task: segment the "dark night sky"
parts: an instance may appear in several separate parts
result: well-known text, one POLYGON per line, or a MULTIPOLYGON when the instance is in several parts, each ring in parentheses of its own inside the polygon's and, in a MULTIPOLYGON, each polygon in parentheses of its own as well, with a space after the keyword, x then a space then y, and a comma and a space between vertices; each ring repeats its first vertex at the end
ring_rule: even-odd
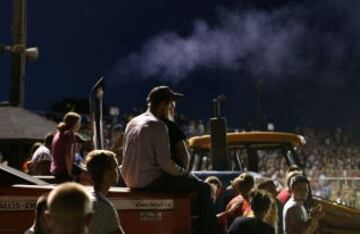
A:
MULTIPOLYGON (((262 113, 279 129, 290 129, 297 125, 305 125, 317 127, 348 127, 350 123, 356 130, 360 129, 360 109, 358 105, 360 82, 360 0, 321 0, 317 1, 263 0, 252 1, 218 0, 152 0, 108 0, 104 1, 86 0, 64 1, 28 1, 28 45, 40 47, 40 59, 27 65, 26 82, 26 107, 35 110, 47 110, 54 102, 66 97, 87 98, 91 87, 100 76, 104 75, 106 80, 106 102, 111 106, 118 106, 123 110, 144 106, 146 94, 152 86, 159 84, 169 84, 186 95, 177 107, 188 116, 196 118, 209 118, 212 114, 211 98, 224 93, 227 97, 223 110, 231 126, 242 128, 255 118, 256 95, 255 80, 262 80, 262 113)), ((0 0, 0 43, 10 43, 11 0, 0 0)), ((8 100, 10 55, 0 55, 0 101, 8 100)))

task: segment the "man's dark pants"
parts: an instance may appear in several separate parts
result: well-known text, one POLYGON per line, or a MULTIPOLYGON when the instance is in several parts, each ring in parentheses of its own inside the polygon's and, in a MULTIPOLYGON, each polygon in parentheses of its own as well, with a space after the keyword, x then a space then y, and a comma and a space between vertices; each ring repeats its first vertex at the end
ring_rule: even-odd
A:
POLYGON ((215 214, 213 204, 211 197, 211 186, 192 175, 190 176, 174 176, 167 174, 163 174, 158 178, 142 189, 154 191, 158 190, 164 192, 183 192, 190 193, 197 192, 197 204, 193 204, 198 206, 200 218, 200 234, 213 234, 217 233, 218 228, 216 215, 215 214))

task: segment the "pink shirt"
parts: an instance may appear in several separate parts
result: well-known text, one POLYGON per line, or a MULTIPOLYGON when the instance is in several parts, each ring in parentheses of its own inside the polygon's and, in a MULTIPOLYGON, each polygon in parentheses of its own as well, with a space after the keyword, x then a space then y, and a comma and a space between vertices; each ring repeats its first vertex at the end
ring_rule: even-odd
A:
POLYGON ((283 189, 278 195, 277 198, 281 203, 282 205, 286 205, 284 204, 290 199, 291 195, 291 194, 288 188, 283 189))
POLYGON ((70 144, 70 146, 73 152, 75 144, 75 136, 73 131, 71 130, 67 130, 62 132, 58 131, 56 133, 54 136, 52 143, 52 149, 53 159, 51 165, 51 174, 63 173, 67 173, 65 159, 66 149, 70 144))

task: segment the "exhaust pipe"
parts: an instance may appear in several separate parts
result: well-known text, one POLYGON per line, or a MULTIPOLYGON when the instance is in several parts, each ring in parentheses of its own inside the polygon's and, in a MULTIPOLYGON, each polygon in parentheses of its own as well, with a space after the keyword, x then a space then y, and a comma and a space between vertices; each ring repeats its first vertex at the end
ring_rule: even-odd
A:
POLYGON ((222 171, 230 169, 230 165, 227 151, 226 126, 226 118, 221 116, 221 104, 226 98, 223 94, 213 99, 214 111, 214 117, 210 119, 210 126, 211 144, 212 166, 212 170, 218 170, 222 171))

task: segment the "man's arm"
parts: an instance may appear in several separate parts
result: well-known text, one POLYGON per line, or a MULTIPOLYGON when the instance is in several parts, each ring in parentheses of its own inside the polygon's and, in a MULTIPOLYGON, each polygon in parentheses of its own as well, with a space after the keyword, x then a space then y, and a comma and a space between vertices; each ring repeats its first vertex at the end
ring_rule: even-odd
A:
POLYGON ((179 176, 182 175, 186 175, 188 171, 184 168, 178 165, 171 159, 171 155, 169 141, 168 133, 165 125, 160 123, 152 130, 156 133, 154 134, 155 138, 153 139, 152 140, 154 145, 155 155, 159 167, 167 173, 171 175, 179 176))
POLYGON ((71 143, 67 144, 66 143, 65 156, 64 154, 65 158, 65 162, 66 170, 69 176, 72 176, 73 160, 74 155, 73 154, 73 149, 74 145, 71 143))
POLYGON ((177 158, 181 164, 179 165, 183 167, 188 170, 189 165, 189 161, 190 155, 186 146, 185 142, 182 140, 183 141, 176 142, 175 147, 176 153, 177 154, 173 156, 177 158))

